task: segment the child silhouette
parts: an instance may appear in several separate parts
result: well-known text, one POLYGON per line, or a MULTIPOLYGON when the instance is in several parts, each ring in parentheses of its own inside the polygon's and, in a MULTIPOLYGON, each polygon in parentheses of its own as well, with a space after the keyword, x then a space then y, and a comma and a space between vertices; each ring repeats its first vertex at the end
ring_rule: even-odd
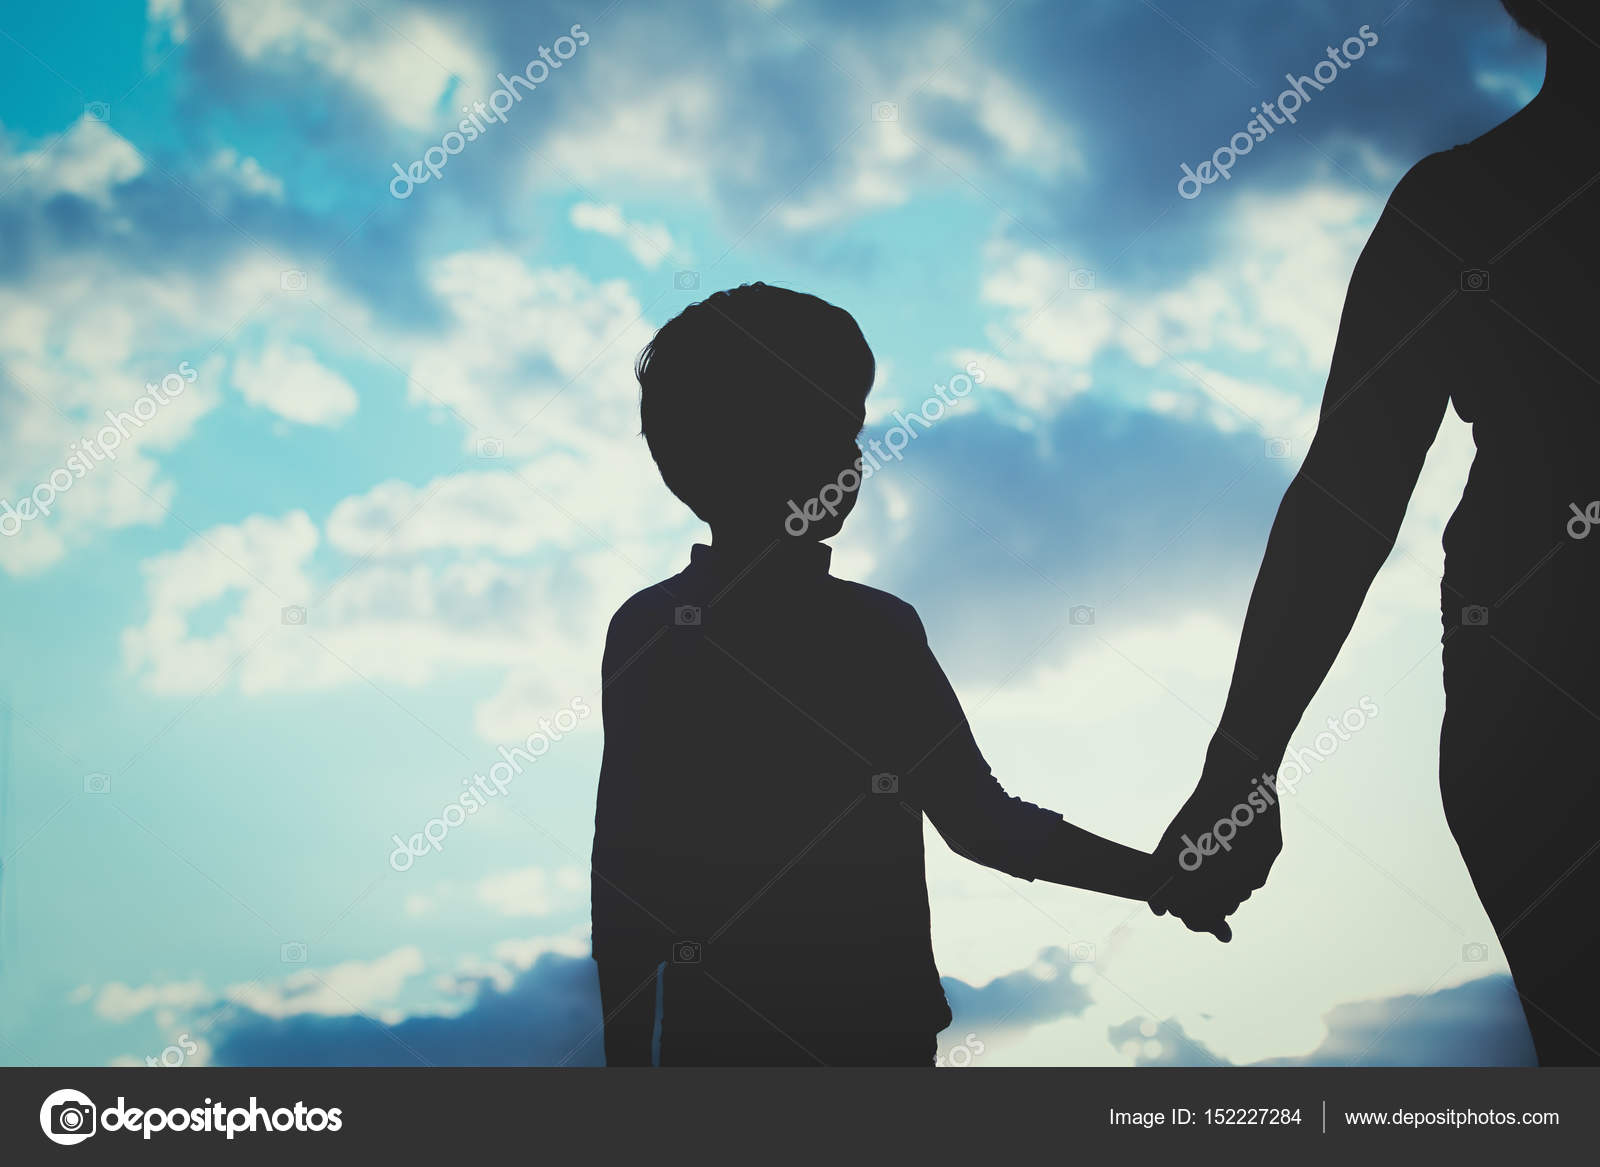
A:
POLYGON ((757 283, 713 294, 664 325, 637 361, 643 433, 666 485, 713 530, 682 572, 629 598, 611 621, 603 662, 605 739, 592 864, 593 949, 602 985, 608 1065, 650 1064, 677 1065, 932 1065, 938 1032, 951 1021, 932 953, 923 850, 924 813, 958 854, 1009 873, 1145 900, 1156 890, 1153 858, 1069 825, 1059 815, 1006 794, 989 770, 913 609, 893 595, 830 576, 828 538, 839 531, 861 487, 860 434, 875 360, 852 316, 816 297, 757 283))

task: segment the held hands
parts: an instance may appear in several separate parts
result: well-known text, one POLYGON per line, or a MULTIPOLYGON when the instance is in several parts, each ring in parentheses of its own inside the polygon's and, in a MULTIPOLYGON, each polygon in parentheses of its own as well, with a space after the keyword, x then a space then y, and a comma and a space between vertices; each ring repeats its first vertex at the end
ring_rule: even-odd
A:
POLYGON ((1225 943, 1233 935, 1226 920, 1253 891, 1263 886, 1282 845, 1278 798, 1270 779, 1262 776, 1260 762, 1246 759, 1237 749, 1214 738, 1199 785, 1171 823, 1156 850, 1158 888, 1148 901, 1156 915, 1171 913, 1193 931, 1209 932, 1225 943))

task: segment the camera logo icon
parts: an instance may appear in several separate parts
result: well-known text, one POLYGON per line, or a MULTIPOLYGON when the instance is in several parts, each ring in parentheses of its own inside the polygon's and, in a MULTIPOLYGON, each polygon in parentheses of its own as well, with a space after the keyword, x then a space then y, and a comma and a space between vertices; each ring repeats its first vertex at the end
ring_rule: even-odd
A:
POLYGON ((282 963, 297 964, 306 963, 308 956, 307 945, 303 942, 293 941, 280 944, 280 959, 282 963))
POLYGON ((93 772, 84 776, 83 785, 85 793, 94 794, 109 794, 111 787, 111 776, 102 772, 93 772))
POLYGON ((99 122, 108 122, 110 118, 110 104, 103 101, 91 101, 84 104, 84 115, 91 120, 99 122))
POLYGON ((871 106, 871 116, 873 121, 880 122, 892 122, 898 120, 898 108, 895 103, 886 101, 878 101, 871 106))
POLYGON ((70 1088, 52 1092, 44 1101, 40 1110, 40 1125, 45 1136, 58 1145, 76 1145, 95 1134, 97 1127, 97 1113, 94 1102, 81 1092, 70 1088))
POLYGON ((281 621, 283 625, 300 626, 307 624, 307 612, 304 606, 298 605, 291 605, 281 608, 281 621))
POLYGON ((1095 609, 1088 605, 1076 605, 1068 609, 1068 619, 1070 624, 1078 626, 1087 626, 1095 624, 1095 609))
POLYGON ((1067 952, 1068 960, 1073 963, 1093 963, 1097 957, 1097 948, 1093 942, 1072 942, 1068 947, 1067 952))
POLYGON ((1473 293, 1490 291, 1491 286, 1490 272, 1483 269, 1463 269, 1460 274, 1460 291, 1473 293))
POLYGON ((502 439, 491 437, 485 437, 478 440, 476 448, 478 457, 486 459, 497 459, 504 456, 504 443, 502 439))
POLYGON ((899 789, 898 777, 893 773, 882 772, 872 776, 870 783, 870 789, 873 794, 897 794, 899 789))
POLYGON ((1482 605, 1467 605, 1462 610, 1462 625, 1469 627, 1479 627, 1486 626, 1489 622, 1489 609, 1482 605))
POLYGON ((700 276, 697 271, 681 270, 674 273, 674 288, 679 291, 696 290, 700 288, 700 276))
POLYGON ((694 940, 680 940, 672 946, 672 962, 676 964, 697 964, 701 962, 703 949, 702 943, 694 940))
POLYGON ((680 627, 700 627, 702 623, 702 611, 700 607, 691 605, 681 605, 674 608, 674 623, 680 627))
POLYGON ((1269 438, 1265 443, 1265 455, 1268 459, 1281 460, 1290 458, 1292 450, 1290 440, 1283 438, 1269 438))
POLYGON ((280 273, 280 291, 297 294, 304 293, 307 289, 307 276, 303 270, 291 269, 280 273))
POLYGON ((1070 270, 1068 279, 1070 289, 1076 291, 1096 289, 1096 272, 1090 269, 1080 268, 1070 270))
POLYGON ((1462 945, 1462 961, 1472 963, 1487 961, 1489 955, 1489 950, 1487 944, 1480 942, 1470 942, 1462 945))

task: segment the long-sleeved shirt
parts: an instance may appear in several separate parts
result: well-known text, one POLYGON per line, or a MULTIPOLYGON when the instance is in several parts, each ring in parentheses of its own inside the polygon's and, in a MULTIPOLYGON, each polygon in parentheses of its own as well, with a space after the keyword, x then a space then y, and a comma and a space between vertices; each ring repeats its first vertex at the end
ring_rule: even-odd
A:
POLYGON ((913 608, 884 592, 832 577, 824 545, 784 543, 751 560, 697 545, 685 571, 630 598, 611 622, 603 664, 605 744, 597 807, 592 886, 594 956, 603 967, 642 977, 664 962, 661 1048, 688 1062, 752 1029, 822 1046, 853 1034, 933 1034, 951 1020, 932 954, 923 849, 924 813, 956 852, 1025 879, 1039 874, 1061 816, 1006 794, 984 760, 913 608))

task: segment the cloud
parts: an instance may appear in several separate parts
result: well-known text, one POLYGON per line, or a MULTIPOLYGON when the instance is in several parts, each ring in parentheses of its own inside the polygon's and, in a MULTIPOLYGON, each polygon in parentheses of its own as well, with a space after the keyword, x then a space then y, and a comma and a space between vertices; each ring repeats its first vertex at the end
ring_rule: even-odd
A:
POLYGON ((358 404, 357 392, 344 378, 322 365, 305 346, 273 342, 253 357, 241 357, 234 363, 232 381, 247 401, 272 412, 287 420, 308 425, 336 425, 356 411, 358 404))
POLYGON ((247 194, 267 198, 282 203, 284 195, 284 185, 281 178, 266 171, 254 157, 244 156, 232 147, 222 147, 213 155, 207 167, 211 173, 247 194))
MULTIPOLYGON (((218 24, 231 49, 245 62, 263 71, 293 78, 323 77, 335 87, 369 102, 386 117, 410 131, 433 129, 440 105, 452 92, 460 77, 482 78, 492 72, 483 57, 443 18, 410 4, 385 15, 382 20, 363 19, 363 13, 342 11, 311 0, 264 0, 245 13, 224 8, 218 24)), ((155 15, 174 13, 170 7, 155 15)))
POLYGON ((313 560, 322 537, 304 511, 278 516, 259 515, 197 533, 179 548, 144 561, 146 617, 122 633, 123 660, 131 675, 150 692, 190 696, 226 682, 246 694, 317 691, 362 684, 416 686, 453 671, 489 666, 503 677, 502 688, 481 703, 475 723, 484 741, 505 742, 526 738, 540 713, 549 714, 598 689, 597 652, 616 599, 637 588, 626 565, 619 583, 615 554, 588 550, 519 565, 471 555, 439 564, 416 561, 355 561, 343 571, 318 569, 313 560), (210 618, 204 631, 198 627, 203 608, 210 618))
POLYGON ((588 882, 586 873, 576 868, 566 867, 552 874, 540 867, 532 866, 483 877, 477 884, 475 889, 478 900, 502 916, 540 916, 548 914, 558 903, 569 898, 574 891, 587 891, 588 882))
MULTIPOLYGON (((1527 1066, 1537 1064, 1519 998, 1509 976, 1502 974, 1480 978, 1426 995, 1411 994, 1338 1005, 1325 1016, 1326 1036, 1316 1050, 1302 1057, 1276 1058, 1251 1064, 1259 1066, 1527 1066)), ((1228 1063, 1184 1032, 1182 1025, 1173 1019, 1156 1022, 1147 1018, 1133 1018, 1108 1030, 1110 1042, 1141 1066, 1211 1065, 1228 1063)))
POLYGON ((672 503, 639 446, 596 439, 617 456, 603 467, 567 451, 554 450, 530 463, 503 470, 478 470, 438 477, 418 486, 393 479, 340 501, 328 517, 327 532, 330 546, 352 555, 400 559, 431 551, 480 552, 509 557, 529 555, 541 550, 574 550, 600 539, 634 542, 669 527, 672 503))
POLYGON ((977 988, 949 976, 942 981, 953 1015, 951 1031, 970 1029, 985 1034, 1007 1029, 1021 1029, 1065 1017, 1081 1016, 1093 1001, 1084 979, 1076 975, 1081 968, 1064 949, 1052 946, 1041 952, 1037 961, 1028 968, 1000 976, 977 988))
POLYGON ((1002 314, 988 329, 992 349, 957 352, 956 361, 974 360, 993 374, 988 384, 1034 415, 1051 413, 1091 386, 1105 385, 1140 404, 1167 412, 1181 409, 1223 429, 1252 428, 1264 434, 1305 433, 1315 426, 1315 400, 1331 355, 1348 278, 1380 208, 1377 200, 1363 192, 1319 181, 1290 192, 1242 194, 1226 211, 1212 260, 1199 268, 1182 268, 1124 287, 1114 270, 1101 274, 1062 255, 1002 237, 988 247, 980 298, 1002 314), (1256 366, 1279 383, 1266 385, 1223 370, 1256 366), (1149 371, 1118 379, 1112 357, 1149 371))
POLYGON ((6 185, 16 184, 22 193, 42 201, 65 194, 87 201, 104 210, 111 206, 113 190, 144 173, 145 162, 136 148, 102 121, 85 113, 55 140, 39 148, 0 159, 0 177, 10 178, 6 185))
POLYGON ((362 1017, 269 1017, 244 1013, 227 1020, 217 1038, 215 1060, 221 1065, 550 1065, 595 1066, 603 1063, 598 986, 593 963, 588 957, 545 952, 507 988, 498 987, 489 975, 478 981, 472 1006, 457 1016, 419 1016, 377 1026, 362 1017))
POLYGON ((917 605, 946 669, 966 684, 994 685, 1023 666, 1018 682, 1076 650, 1121 643, 1131 625, 1178 624, 1191 615, 1229 612, 1236 593, 1252 579, 1270 520, 1288 480, 1283 463, 1267 459, 1262 439, 1117 405, 1086 393, 1026 431, 991 414, 946 419, 934 425, 872 479, 839 545, 869 547, 874 557, 870 581, 917 605), (1095 625, 1065 627, 1070 609, 1080 604, 1095 609, 1095 625), (1052 629, 1061 632, 1047 647, 1040 646, 1052 629))
MULTIPOLYGON (((220 1017, 213 1040, 217 1065, 596 1065, 602 1061, 598 986, 584 938, 575 935, 504 941, 489 961, 463 961, 456 973, 439 979, 440 986, 468 1001, 459 1011, 387 1019, 378 1025, 346 1008, 253 1011, 250 1000, 232 996, 239 1006, 220 1017)), ((1303 1057, 1270 1060, 1257 1065, 1529 1065, 1534 1058, 1519 1003, 1508 977, 1498 974, 1424 996, 1404 996, 1339 1005, 1326 1016, 1328 1035, 1318 1049, 1303 1057)), ((951 976, 942 980, 955 1017, 945 1036, 974 1032, 986 1041, 1084 1015, 1094 1001, 1066 951, 1051 946, 1031 966, 975 987, 951 976)), ((1120 1055, 1141 1066, 1230 1064, 1188 1035, 1179 1021, 1136 1017, 1107 1029, 1106 1065, 1120 1055)), ((262 999, 274 1006, 280 999, 275 991, 264 991, 262 999)))
POLYGON ((193 1008, 211 999, 211 994, 201 980, 132 987, 120 982, 112 982, 103 986, 93 998, 93 1008, 96 1015, 114 1023, 123 1023, 144 1012, 162 1008, 193 1008))
MULTIPOLYGON (((246 326, 292 325, 298 336, 334 353, 351 348, 350 329, 370 329, 370 312, 334 285, 315 287, 321 311, 306 312, 305 299, 284 291, 283 274, 300 250, 314 248, 318 228, 280 210, 270 195, 274 180, 251 159, 226 148, 189 161, 166 158, 154 168, 111 125, 84 116, 58 138, 29 151, 0 145, 0 175, 16 175, 0 213, 0 235, 8 240, 0 270, 0 402, 9 421, 0 434, 0 499, 30 493, 115 415, 129 412, 143 395, 186 362, 199 376, 122 440, 112 459, 101 460, 61 495, 49 516, 0 541, 0 569, 15 575, 43 571, 106 531, 163 524, 183 503, 165 464, 221 402, 226 358, 217 351, 246 326), (300 235, 280 256, 262 238, 286 233, 300 235)), ((348 408, 350 388, 323 375, 313 387, 327 405, 293 407, 322 416, 348 408)), ((291 382, 268 396, 287 407, 298 387, 291 382)), ((303 361, 285 370, 294 375, 312 372, 303 361)))
POLYGON ((1481 978, 1427 995, 1408 994, 1379 1000, 1341 1004, 1325 1016, 1329 1034, 1317 1049, 1303 1058, 1269 1060, 1261 1065, 1351 1065, 1374 1066, 1430 1065, 1489 1066, 1500 1065, 1529 1066, 1537 1063, 1521 1003, 1510 977, 1504 974, 1481 978))
POLYGON ((522 454, 636 430, 637 389, 632 370, 635 355, 651 337, 641 307, 627 284, 619 280, 595 282, 572 268, 534 268, 506 250, 486 249, 449 255, 429 265, 428 284, 448 315, 447 329, 419 345, 410 363, 410 399, 451 408, 466 426, 463 447, 475 451, 479 437, 504 441, 507 454, 522 454))
POLYGON ((624 242, 635 260, 645 267, 656 268, 664 259, 671 258, 676 246, 669 231, 663 224, 631 221, 625 218, 620 208, 615 205, 583 202, 574 205, 569 213, 569 221, 580 230, 595 233, 624 242))
POLYGON ((259 981, 231 986, 223 995, 226 1000, 260 1017, 279 1020, 299 1016, 337 1017, 371 1013, 395 999, 406 982, 424 969, 420 949, 409 944, 371 961, 349 960, 320 971, 307 969, 289 975, 281 984, 263 984, 259 981))

